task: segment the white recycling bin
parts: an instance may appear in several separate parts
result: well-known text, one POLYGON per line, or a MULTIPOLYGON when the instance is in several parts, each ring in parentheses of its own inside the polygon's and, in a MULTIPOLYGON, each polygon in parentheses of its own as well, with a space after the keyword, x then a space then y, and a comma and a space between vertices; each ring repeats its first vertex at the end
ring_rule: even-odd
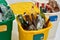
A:
POLYGON ((51 40, 49 39, 55 40, 53 39, 51 38, 54 38, 57 30, 60 19, 60 12, 56 12, 54 13, 45 13, 45 16, 49 18, 50 16, 50 20, 53 24, 53 26, 49 33, 48 40, 51 40))

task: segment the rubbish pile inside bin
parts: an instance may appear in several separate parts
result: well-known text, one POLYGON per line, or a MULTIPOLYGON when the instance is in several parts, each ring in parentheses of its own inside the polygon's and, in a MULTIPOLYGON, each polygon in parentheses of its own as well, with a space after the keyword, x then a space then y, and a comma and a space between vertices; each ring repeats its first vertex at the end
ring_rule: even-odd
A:
POLYGON ((42 29, 47 28, 47 27, 49 23, 50 19, 49 18, 46 22, 45 17, 45 15, 42 10, 42 8, 40 8, 40 13, 36 13, 35 14, 33 13, 29 13, 31 14, 28 13, 27 15, 25 11, 23 15, 21 14, 17 16, 17 18, 21 24, 22 28, 25 30, 38 30, 42 29))

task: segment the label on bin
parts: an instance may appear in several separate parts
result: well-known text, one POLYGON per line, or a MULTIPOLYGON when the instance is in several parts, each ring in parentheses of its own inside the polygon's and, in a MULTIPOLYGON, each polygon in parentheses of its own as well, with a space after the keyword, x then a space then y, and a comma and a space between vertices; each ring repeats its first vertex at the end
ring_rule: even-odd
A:
POLYGON ((53 23, 53 21, 57 21, 58 17, 59 16, 55 15, 53 16, 49 16, 51 22, 52 21, 53 23))
POLYGON ((5 25, 0 25, 0 32, 7 31, 7 26, 5 25))
POLYGON ((44 34, 38 34, 33 36, 33 40, 43 40, 44 38, 44 34))

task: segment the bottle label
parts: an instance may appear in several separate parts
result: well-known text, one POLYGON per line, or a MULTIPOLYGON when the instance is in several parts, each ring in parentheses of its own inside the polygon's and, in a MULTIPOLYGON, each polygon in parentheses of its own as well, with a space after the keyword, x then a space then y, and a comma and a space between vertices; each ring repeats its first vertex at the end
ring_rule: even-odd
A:
POLYGON ((5 25, 0 25, 0 32, 8 31, 7 30, 7 26, 5 25))
POLYGON ((38 35, 34 35, 33 40, 44 40, 44 34, 36 34, 38 35))
POLYGON ((53 16, 49 16, 51 22, 56 21, 57 21, 58 17, 59 16, 55 15, 53 16))

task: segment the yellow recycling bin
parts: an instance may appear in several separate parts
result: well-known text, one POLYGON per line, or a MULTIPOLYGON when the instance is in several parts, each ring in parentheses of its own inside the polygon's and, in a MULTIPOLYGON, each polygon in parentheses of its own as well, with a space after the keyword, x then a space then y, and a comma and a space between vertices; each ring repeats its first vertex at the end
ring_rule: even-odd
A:
MULTIPOLYGON (((34 31, 27 31, 23 29, 19 21, 17 19, 18 26, 19 38, 19 40, 47 40, 49 30, 50 30, 51 27, 52 29, 52 24, 50 22, 47 28, 39 30, 34 30, 36 31, 32 30, 34 31)), ((24 12, 30 12, 29 13, 29 15, 31 11, 28 11, 32 9, 31 8, 33 4, 34 3, 28 2, 23 2, 21 3, 11 4, 10 6, 15 14, 22 14, 22 16, 24 12)), ((39 9, 35 6, 34 5, 34 10, 37 12, 39 12, 39 9)), ((47 19, 46 20, 47 22, 47 19)), ((28 13, 27 13, 27 14, 28 14, 28 13)))
POLYGON ((47 28, 39 30, 33 31, 25 31, 22 27, 19 21, 16 22, 18 22, 18 26, 19 36, 19 40, 47 40, 49 30, 52 26, 52 24, 50 22, 47 28))

